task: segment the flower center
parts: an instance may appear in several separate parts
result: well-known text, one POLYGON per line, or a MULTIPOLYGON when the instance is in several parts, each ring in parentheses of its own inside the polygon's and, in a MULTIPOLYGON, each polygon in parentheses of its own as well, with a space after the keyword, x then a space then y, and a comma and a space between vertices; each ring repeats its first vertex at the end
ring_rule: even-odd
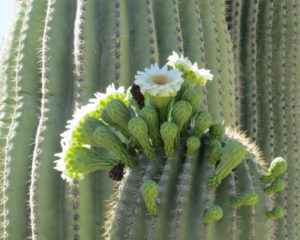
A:
POLYGON ((156 84, 161 85, 163 85, 167 83, 168 82, 168 78, 164 75, 155 75, 151 76, 151 81, 156 84))

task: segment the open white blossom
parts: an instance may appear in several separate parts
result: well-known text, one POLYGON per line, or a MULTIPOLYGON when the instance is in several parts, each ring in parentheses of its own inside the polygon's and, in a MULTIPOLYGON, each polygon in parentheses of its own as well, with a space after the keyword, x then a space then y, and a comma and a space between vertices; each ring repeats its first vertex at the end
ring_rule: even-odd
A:
POLYGON ((182 68, 184 70, 188 70, 192 68, 192 62, 186 57, 184 57, 181 53, 180 57, 174 50, 172 53, 173 54, 168 57, 168 62, 167 64, 172 67, 179 67, 180 69, 182 68))
POLYGON ((101 93, 99 92, 95 93, 95 98, 89 100, 89 103, 86 105, 76 109, 74 112, 72 119, 67 122, 66 130, 61 134, 61 142, 62 152, 55 154, 55 156, 59 158, 55 162, 56 164, 55 169, 62 172, 61 177, 69 182, 73 181, 68 175, 66 169, 66 164, 65 160, 69 149, 72 147, 73 141, 73 133, 79 125, 81 120, 87 115, 96 110, 98 105, 100 101, 105 99, 110 95, 119 93, 124 94, 124 87, 115 88, 114 84, 107 86, 106 93, 101 93))
POLYGON ((145 68, 143 72, 139 70, 135 76, 135 80, 134 83, 140 86, 140 89, 143 94, 147 93, 148 94, 155 97, 166 97, 175 96, 179 90, 183 82, 182 76, 182 72, 176 69, 168 70, 168 66, 164 65, 161 69, 156 62, 156 64, 151 64, 150 68, 145 68))
POLYGON ((198 64, 195 62, 192 67, 191 70, 196 74, 194 75, 198 78, 203 78, 207 81, 208 80, 213 80, 213 74, 210 73, 210 70, 202 68, 200 69, 198 68, 198 64))

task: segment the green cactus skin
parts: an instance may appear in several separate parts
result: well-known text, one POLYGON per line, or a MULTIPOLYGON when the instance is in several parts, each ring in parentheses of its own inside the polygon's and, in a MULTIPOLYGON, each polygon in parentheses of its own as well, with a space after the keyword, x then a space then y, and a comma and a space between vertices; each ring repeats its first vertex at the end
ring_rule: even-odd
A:
MULTIPOLYGON (((93 89, 97 89, 99 85, 95 79, 100 75, 96 64, 99 60, 100 51, 97 42, 98 35, 87 26, 89 24, 95 25, 97 20, 96 15, 100 12, 96 10, 98 5, 91 1, 87 2, 81 1, 76 5, 76 15, 74 25, 74 31, 75 33, 73 41, 74 47, 74 54, 75 72, 74 76, 75 80, 73 84, 74 98, 74 103, 73 101, 74 108, 79 108, 91 97, 94 91, 93 89)), ((92 175, 79 182, 74 182, 70 190, 72 199, 71 205, 72 231, 69 237, 72 238, 80 238, 83 234, 91 238, 95 236, 96 229, 94 225, 90 225, 86 224, 86 221, 82 221, 83 218, 94 221, 96 217, 92 212, 90 207, 92 205, 96 206, 95 201, 96 196, 93 194, 91 189, 97 189, 97 185, 94 183, 97 179, 98 176, 94 176, 92 175)))
MULTIPOLYGON (((18 2, 15 7, 15 11, 6 37, 4 41, 4 45, 1 52, 0 73, 0 86, 1 90, 0 107, 0 159, 4 159, 5 155, 5 148, 10 125, 12 121, 15 106, 16 102, 16 77, 15 79, 16 71, 15 66, 17 61, 19 40, 15 40, 20 37, 24 19, 26 4, 25 2, 18 2)), ((5 176, 8 173, 5 169, 5 161, 1 161, 0 165, 3 170, 0 179, 1 187, 2 185, 4 189, 3 183, 5 176)), ((0 219, 1 223, 4 223, 4 210, 5 200, 2 196, 2 201, 0 201, 0 207, 1 215, 0 219)), ((3 236, 5 230, 1 226, 0 236, 3 236)), ((2 190, 1 192, 3 195, 5 190, 1 188, 2 190)))
POLYGON ((5 151, 4 165, 5 171, 3 184, 4 220, 4 227, 3 238, 6 239, 12 238, 19 239, 25 238, 29 235, 28 226, 29 213, 25 199, 28 197, 28 170, 31 164, 31 155, 33 150, 32 139, 34 139, 38 122, 37 116, 39 105, 39 82, 40 74, 34 70, 39 67, 39 63, 31 61, 33 55, 39 54, 35 46, 40 46, 40 33, 42 30, 41 17, 44 13, 44 9, 45 1, 27 1, 25 8, 24 19, 22 24, 20 36, 18 39, 18 43, 15 69, 15 95, 16 103, 12 117, 12 121, 9 129, 5 151), (19 159, 24 159, 20 163, 19 159))
POLYGON ((235 125, 238 126, 241 118, 240 113, 240 100, 241 84, 239 78, 241 73, 240 66, 240 45, 241 33, 240 35, 241 27, 241 18, 242 4, 242 0, 232 0, 229 2, 230 6, 228 9, 228 15, 229 15, 231 19, 228 23, 230 31, 233 48, 232 49, 234 57, 234 74, 235 72, 234 81, 234 90, 235 102, 236 112, 235 119, 236 117, 235 125))
MULTIPOLYGON (((159 179, 155 186, 158 190, 158 196, 156 202, 159 212, 158 216, 154 216, 147 211, 144 201, 136 200, 133 194, 126 201, 126 209, 120 210, 113 210, 114 214, 121 217, 109 223, 113 226, 118 225, 119 231, 111 231, 107 238, 110 239, 119 239, 123 236, 127 239, 166 239, 167 235, 173 239, 194 239, 201 236, 208 239, 218 237, 225 233, 229 240, 233 235, 237 240, 240 234, 251 237, 260 237, 264 235, 262 230, 266 228, 267 216, 265 207, 266 197, 263 192, 264 187, 260 184, 256 184, 256 181, 261 181, 263 170, 259 162, 259 154, 247 146, 245 148, 249 151, 247 159, 240 164, 238 168, 242 167, 246 171, 234 175, 239 183, 240 177, 244 184, 239 184, 235 187, 236 203, 238 210, 232 207, 232 194, 226 190, 225 185, 231 184, 233 175, 229 175, 216 190, 209 190, 206 184, 213 171, 213 167, 208 163, 209 155, 207 144, 209 144, 209 139, 207 138, 200 148, 200 152, 186 158, 184 163, 181 162, 182 158, 182 149, 177 154, 178 160, 174 159, 169 159, 165 161, 156 162, 156 170, 163 166, 163 170, 154 172, 153 167, 156 160, 141 165, 137 169, 141 172, 142 180, 141 186, 150 179, 149 171, 152 171, 152 179, 159 179), (238 223, 249 229, 245 232, 241 232, 235 229, 238 223), (209 214, 213 209, 217 209, 215 214, 209 214), (239 214, 245 214, 243 219, 239 219, 239 214), (232 222, 227 219, 233 217, 237 218, 232 222), (222 219, 228 213, 226 221, 222 219), (173 183, 178 181, 178 185, 173 183), (256 219, 258 223, 252 221, 256 219), (240 207, 242 204, 247 206, 240 207), (249 228, 249 222, 252 226, 249 228), (262 192, 258 194, 255 192, 262 192), (253 215, 250 219, 249 216, 253 215)), ((127 185, 126 181, 131 181, 130 176, 134 177, 134 173, 128 175, 123 184, 127 185)), ((130 194, 125 190, 120 192, 124 194, 130 194)), ((227 144, 232 143, 232 138, 227 144)), ((117 204, 125 204, 120 201, 117 204)))
MULTIPOLYGON (((67 1, 48 1, 47 10, 43 34, 41 55, 42 53, 42 75, 41 79, 42 87, 42 96, 40 117, 35 139, 35 144, 33 153, 30 189, 31 231, 31 239, 38 239, 38 236, 45 236, 45 238, 59 238, 60 235, 66 236, 70 230, 71 219, 69 214, 61 215, 66 209, 63 204, 70 204, 69 199, 60 196, 66 189, 66 185, 61 182, 60 177, 54 169, 54 155, 60 148, 59 144, 60 134, 63 131, 66 119, 69 117, 70 112, 65 110, 65 106, 70 108, 70 96, 69 98, 72 68, 69 64, 71 48, 69 47, 72 40, 72 32, 66 35, 65 27, 68 29, 73 28, 74 5, 67 1), (62 231, 54 231, 50 229, 60 229, 62 231), (57 24, 61 27, 56 28, 57 24), (52 221, 47 221, 52 218, 52 221), (59 226, 64 226, 62 229, 59 226)), ((41 8, 45 11, 45 5, 41 8)))
MULTIPOLYGON (((163 1, 153 0, 109 1, 86 0, 80 1, 52 0, 23 0, 16 3, 16 16, 1 54, 0 79, 1 96, 0 105, 0 157, 2 161, 4 218, 10 221, 1 220, 5 239, 43 239, 96 239, 103 234, 104 200, 108 199, 112 189, 112 182, 107 179, 107 172, 97 172, 74 184, 70 190, 53 169, 54 154, 60 151, 59 136, 73 111, 87 102, 97 90, 104 90, 108 84, 113 82, 127 87, 133 82, 135 72, 154 62, 164 63, 173 50, 183 53, 200 66, 211 70, 215 78, 200 92, 204 95, 201 107, 210 113, 214 122, 225 122, 225 126, 240 124, 249 136, 256 140, 266 161, 270 163, 276 155, 288 159, 287 172, 282 176, 286 186, 284 191, 269 195, 265 192, 277 179, 267 185, 260 183, 263 172, 253 161, 253 157, 247 158, 225 178, 216 190, 207 190, 207 181, 215 166, 207 164, 210 154, 209 142, 201 145, 199 156, 186 157, 180 142, 175 154, 167 160, 162 159, 152 174, 159 187, 159 215, 155 217, 149 215, 140 198, 139 188, 144 172, 142 165, 133 170, 126 170, 125 180, 118 186, 111 213, 119 223, 112 221, 110 237, 117 239, 142 239, 145 235, 149 239, 167 239, 170 235, 176 239, 275 239, 298 239, 300 218, 298 199, 299 195, 299 128, 300 118, 296 111, 300 104, 299 81, 300 10, 298 1, 242 0, 218 1, 200 0, 173 0, 163 1), (258 196, 258 203, 254 206, 244 206, 233 210, 231 199, 240 196, 243 192, 254 190, 258 196), (217 205, 223 209, 223 216, 221 220, 205 226, 203 222, 204 208, 217 205), (179 216, 176 207, 190 210, 179 216), (184 219, 192 219, 196 224, 187 225, 184 219), (192 169, 184 169, 187 163, 192 163, 192 169), (124 212, 135 220, 122 217, 124 212), (175 223, 179 221, 185 222, 177 228, 175 223), (28 5, 42 7, 30 9, 28 5), (29 105, 28 97, 35 101, 29 105), (197 158, 206 160, 191 162, 197 158), (22 77, 18 83, 16 76, 22 77), (134 201, 130 198, 134 191, 134 201), (272 217, 267 221, 267 214, 272 217), (137 208, 138 214, 133 214, 137 208)), ((159 152, 157 159, 162 158, 163 154, 159 152)), ((145 170, 149 163, 143 162, 145 170)))

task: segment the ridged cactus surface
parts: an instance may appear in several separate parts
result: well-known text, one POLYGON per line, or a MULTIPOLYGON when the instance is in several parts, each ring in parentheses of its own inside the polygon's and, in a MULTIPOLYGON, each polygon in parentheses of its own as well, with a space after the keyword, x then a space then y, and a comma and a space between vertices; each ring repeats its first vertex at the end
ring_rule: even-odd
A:
MULTIPOLYGON (((300 5, 298 0, 112 0, 18 0, 1 53, 0 66, 0 147, 2 197, 1 206, 1 233, 4 239, 103 239, 286 239, 299 239, 299 161, 300 51, 300 5), (63 152, 60 143, 62 133, 75 112, 87 104, 96 92, 104 92, 110 83, 127 88, 132 85, 137 71, 142 71, 156 62, 162 67, 173 50, 182 54, 202 68, 210 69, 215 78, 200 89, 195 88, 202 98, 198 103, 187 93, 179 97, 176 102, 188 103, 194 118, 191 126, 197 128, 194 136, 201 142, 196 153, 190 149, 198 144, 195 138, 188 139, 177 133, 178 129, 190 134, 181 118, 171 114, 177 130, 170 124, 164 125, 164 129, 152 130, 163 123, 155 124, 147 110, 141 110, 135 116, 131 101, 123 103, 132 107, 129 118, 132 125, 125 126, 121 121, 105 120, 105 111, 98 111, 94 118, 107 123, 95 129, 96 120, 84 125, 101 142, 85 143, 97 147, 91 152, 78 148, 70 160, 80 160, 80 155, 106 162, 94 172, 81 179, 66 183, 55 168, 56 153, 63 152), (233 170, 226 168, 219 171, 227 176, 223 180, 210 178, 226 158, 224 151, 233 139, 244 146, 247 155, 233 170), (144 150, 138 157, 126 150, 119 151, 123 146, 120 142, 110 149, 118 153, 117 160, 111 158, 103 149, 106 143, 101 141, 101 136, 113 137, 106 124, 113 128, 122 126, 118 136, 124 142, 130 135, 134 140, 128 144, 132 149, 139 148, 144 150), (213 126, 226 126, 226 131, 218 141, 212 141, 213 130, 197 129, 208 117, 205 113, 210 115, 213 126), (270 179, 281 162, 277 155, 287 160, 287 170, 282 178, 270 179), (143 136, 137 131, 146 124, 151 142, 136 142, 143 136), (125 165, 123 181, 117 184, 107 176, 120 180, 125 165), (175 131, 173 144, 167 140, 171 131, 175 131), (197 122, 196 111, 202 118, 197 122), (246 132, 246 137, 235 126, 246 132), (192 107, 199 105, 197 111, 192 107)), ((147 99, 135 102, 147 103, 147 99)))

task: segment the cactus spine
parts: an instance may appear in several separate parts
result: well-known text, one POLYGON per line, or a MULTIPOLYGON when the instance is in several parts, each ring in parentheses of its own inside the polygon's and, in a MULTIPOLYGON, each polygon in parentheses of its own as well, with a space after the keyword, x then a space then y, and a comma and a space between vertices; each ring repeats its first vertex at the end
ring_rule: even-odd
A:
MULTIPOLYGON (((186 139, 182 140, 187 126, 174 120, 179 132, 174 142, 158 136, 162 134, 161 124, 149 124, 147 117, 140 114, 148 126, 149 136, 154 141, 143 143, 154 162, 149 162, 144 155, 140 156, 138 168, 133 169, 125 168, 123 182, 117 184, 105 236, 111 239, 196 239, 238 239, 242 236, 246 239, 297 239, 299 235, 299 150, 299 114, 297 110, 300 103, 299 86, 299 33, 300 7, 298 1, 260 0, 200 0, 170 0, 164 1, 152 0, 104 1, 90 0, 24 0, 16 2, 16 12, 1 54, 0 83, 1 88, 0 111, 0 151, 3 198, 1 205, 3 214, 1 218, 3 239, 96 239, 104 233, 103 226, 105 209, 104 204, 112 192, 113 182, 107 178, 108 171, 99 171, 74 182, 70 188, 54 169, 54 154, 60 151, 59 140, 67 120, 90 99, 95 91, 103 91, 110 82, 129 87, 134 79, 134 74, 153 63, 159 63, 161 67, 173 50, 183 54, 200 66, 211 70, 215 77, 202 89, 194 88, 203 96, 198 108, 211 114, 211 122, 228 126, 240 125, 249 137, 256 141, 262 153, 254 154, 253 148, 246 147, 248 155, 233 171, 229 171, 216 189, 207 188, 207 180, 218 170, 218 166, 209 163, 220 161, 225 145, 232 139, 249 146, 245 139, 227 129, 217 148, 212 148, 207 128, 194 130, 193 135, 202 139, 200 149, 193 155, 191 150, 186 156, 186 139), (261 177, 266 169, 254 161, 261 159, 261 154, 269 165, 276 155, 287 160, 287 170, 283 177, 278 177, 270 183, 262 184, 261 177), (159 214, 155 216, 149 215, 141 193, 148 180, 156 182, 158 187, 156 202, 159 214), (253 206, 255 197, 253 191, 257 194, 258 202, 253 206), (232 207, 232 198, 236 206, 244 205, 239 208, 232 207), (187 225, 187 218, 194 223, 187 225), (156 150, 159 145, 166 148, 156 150)), ((105 154, 104 149, 94 148, 98 155, 105 154)), ((133 136, 129 146, 138 146, 133 136)), ((190 102, 194 114, 196 103, 190 102)), ((192 100, 184 95, 183 102, 192 100)), ((99 115, 95 117, 105 122, 99 115)), ((149 206, 155 205, 151 199, 149 206)))

